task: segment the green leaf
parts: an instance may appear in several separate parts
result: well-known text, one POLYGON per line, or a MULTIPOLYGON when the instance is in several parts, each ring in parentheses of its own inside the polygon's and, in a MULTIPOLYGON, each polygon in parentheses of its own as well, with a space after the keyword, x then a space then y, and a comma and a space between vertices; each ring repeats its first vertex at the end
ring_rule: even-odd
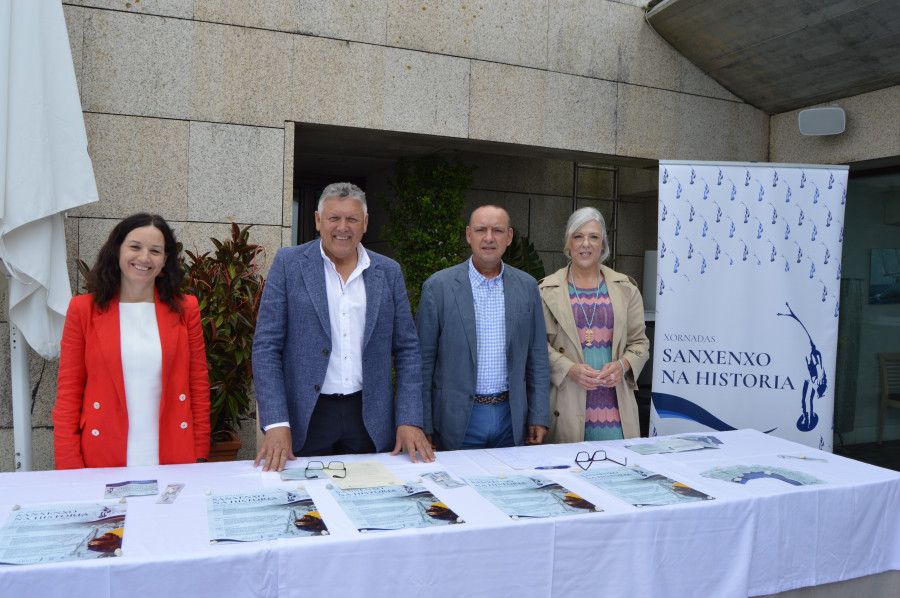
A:
POLYGON ((388 183, 391 198, 379 193, 375 198, 384 206, 390 221, 383 229, 383 234, 395 251, 402 268, 412 309, 415 313, 423 283, 431 274, 450 265, 463 261, 468 255, 468 247, 464 240, 465 223, 462 212, 466 204, 466 193, 476 167, 466 165, 457 160, 452 162, 443 156, 435 155, 414 160, 402 159, 397 162, 392 179, 388 183))
POLYGON ((239 425, 239 419, 249 413, 249 394, 252 384, 252 343, 259 304, 265 282, 260 273, 265 259, 265 248, 249 241, 249 226, 242 228, 232 222, 229 238, 223 240, 211 238, 216 252, 201 254, 185 251, 183 261, 186 273, 184 292, 197 296, 201 314, 201 325, 206 346, 210 385, 210 417, 214 433, 226 429, 235 430, 239 425))
POLYGON ((524 271, 528 273, 538 280, 542 279, 545 275, 545 271, 542 260, 531 242, 526 235, 515 235, 511 245, 507 249, 502 258, 505 263, 524 271))

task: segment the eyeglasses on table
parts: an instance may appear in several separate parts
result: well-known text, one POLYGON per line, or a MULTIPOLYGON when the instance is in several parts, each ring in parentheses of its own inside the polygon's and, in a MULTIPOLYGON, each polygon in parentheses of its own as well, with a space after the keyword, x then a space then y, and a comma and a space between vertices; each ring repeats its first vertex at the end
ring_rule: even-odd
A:
POLYGON ((594 462, 609 461, 621 466, 627 466, 627 458, 625 458, 625 462, 621 463, 608 457, 605 450, 596 450, 593 454, 583 451, 578 452, 575 459, 576 465, 577 463, 582 470, 587 470, 594 462))
POLYGON ((318 477, 315 473, 325 470, 331 472, 332 477, 340 479, 346 477, 346 468, 343 462, 339 461, 331 461, 326 465, 321 461, 311 461, 307 463, 304 473, 306 479, 315 479, 318 477), (310 472, 313 472, 314 476, 310 476, 310 472))

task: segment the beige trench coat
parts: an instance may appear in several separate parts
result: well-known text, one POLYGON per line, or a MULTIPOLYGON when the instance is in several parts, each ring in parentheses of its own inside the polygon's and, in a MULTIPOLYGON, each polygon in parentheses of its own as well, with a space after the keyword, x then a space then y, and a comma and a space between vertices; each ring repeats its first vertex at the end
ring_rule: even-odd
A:
MULTIPOLYGON (((543 279, 539 285, 547 334, 551 377, 550 402, 550 427, 544 443, 566 443, 584 440, 586 391, 565 375, 575 363, 584 363, 584 356, 578 335, 568 292, 566 267, 543 279)), ((614 314, 614 325, 611 351, 613 361, 625 357, 631 366, 624 380, 618 383, 616 390, 624 437, 631 438, 640 436, 638 412, 634 391, 637 387, 636 380, 649 357, 649 342, 645 334, 644 310, 641 296, 634 280, 601 264, 600 269, 605 279, 614 314)))

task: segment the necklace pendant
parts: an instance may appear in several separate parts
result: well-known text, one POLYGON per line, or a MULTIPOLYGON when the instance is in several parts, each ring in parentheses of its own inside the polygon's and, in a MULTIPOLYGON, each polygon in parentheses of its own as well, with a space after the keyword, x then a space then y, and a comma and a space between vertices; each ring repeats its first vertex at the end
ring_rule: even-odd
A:
POLYGON ((585 332, 585 343, 588 347, 592 346, 593 341, 594 339, 594 335, 593 330, 589 328, 585 332))

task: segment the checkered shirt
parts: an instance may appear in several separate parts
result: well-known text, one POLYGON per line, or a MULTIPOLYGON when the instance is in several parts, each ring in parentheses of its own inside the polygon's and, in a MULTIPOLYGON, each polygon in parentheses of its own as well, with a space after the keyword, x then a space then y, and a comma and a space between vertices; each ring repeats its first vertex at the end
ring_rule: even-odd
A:
POLYGON ((485 277, 476 270, 470 257, 468 272, 473 295, 476 321, 477 358, 476 394, 488 395, 508 391, 508 373, 505 349, 506 339, 505 307, 502 262, 500 275, 490 279, 485 277))

